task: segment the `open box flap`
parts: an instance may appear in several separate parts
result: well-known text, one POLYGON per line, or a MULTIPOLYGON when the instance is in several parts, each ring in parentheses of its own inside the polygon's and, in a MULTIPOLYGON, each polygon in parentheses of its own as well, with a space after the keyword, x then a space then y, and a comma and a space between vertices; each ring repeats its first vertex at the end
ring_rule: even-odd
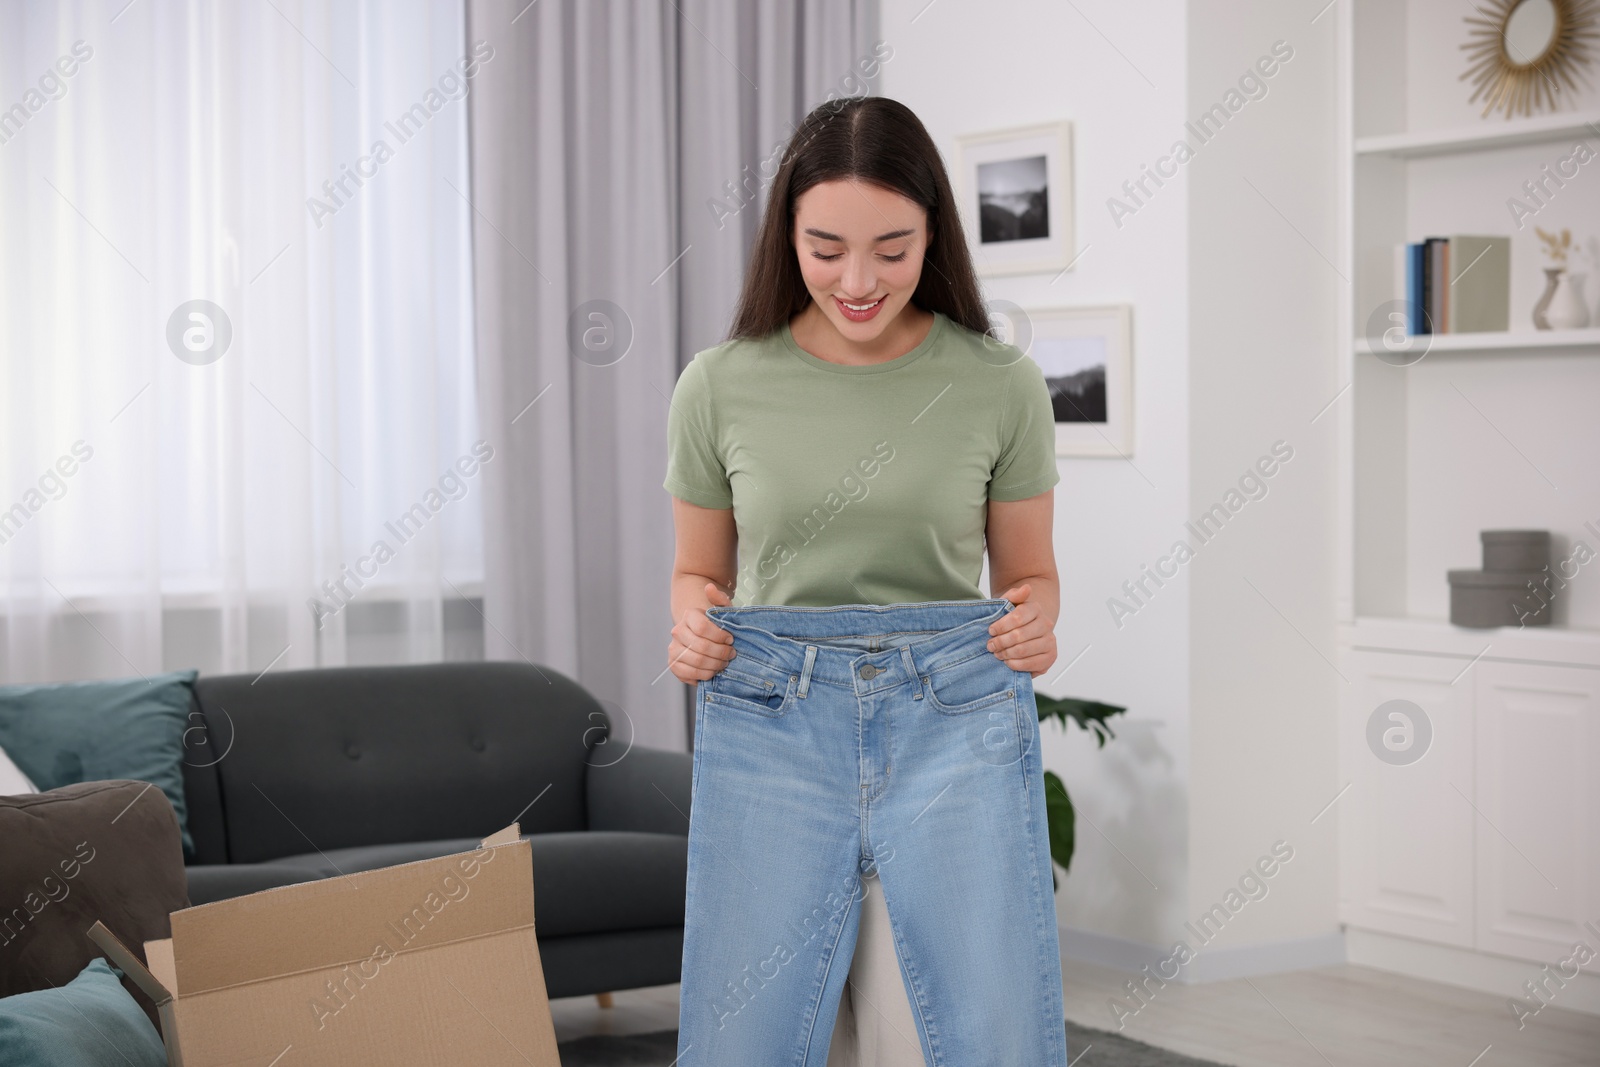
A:
POLYGON ((174 998, 172 992, 145 967, 136 956, 120 942, 102 922, 96 921, 86 935, 104 952, 111 963, 121 970, 159 1007, 168 1003, 174 998))
MULTIPOLYGON (((103 923, 97 920, 86 933, 90 940, 100 948, 111 962, 134 982, 156 1005, 160 1021, 161 1038, 166 1051, 169 1067, 183 1067, 183 1057, 176 1035, 175 1008, 174 995, 168 985, 159 979, 128 949, 111 932, 103 923)), ((157 942, 146 942, 147 958, 150 946, 157 942)))
POLYGON ((177 985, 171 938, 147 941, 144 944, 146 964, 152 975, 169 990, 175 990, 177 985))
POLYGON ((484 848, 513 843, 520 839, 520 824, 516 822, 484 839, 481 844, 484 848))
POLYGON ((176 996, 180 997, 280 976, 360 962, 509 930, 533 927, 534 909, 531 848, 512 827, 493 836, 475 851, 291 886, 179 911, 172 914, 172 946, 176 996))

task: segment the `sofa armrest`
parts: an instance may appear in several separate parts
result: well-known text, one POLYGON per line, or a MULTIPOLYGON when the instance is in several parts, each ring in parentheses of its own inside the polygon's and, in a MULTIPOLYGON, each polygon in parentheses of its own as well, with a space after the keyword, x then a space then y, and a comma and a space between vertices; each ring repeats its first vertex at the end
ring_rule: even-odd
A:
POLYGON ((692 787, 693 754, 635 746, 613 765, 590 765, 587 770, 586 793, 589 829, 593 831, 633 831, 687 835, 692 787))

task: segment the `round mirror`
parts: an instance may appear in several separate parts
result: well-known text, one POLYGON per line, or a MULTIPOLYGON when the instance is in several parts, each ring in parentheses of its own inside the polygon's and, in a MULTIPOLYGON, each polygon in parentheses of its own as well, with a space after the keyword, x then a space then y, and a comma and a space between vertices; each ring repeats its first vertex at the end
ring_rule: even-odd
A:
POLYGON ((1516 66, 1531 66, 1544 56, 1553 41, 1558 20, 1554 0, 1521 0, 1506 19, 1503 36, 1507 61, 1516 66))
POLYGON ((1507 118, 1558 109, 1561 95, 1574 91, 1597 49, 1599 5, 1595 0, 1486 0, 1463 20, 1469 25, 1468 42, 1461 47, 1468 53, 1469 67, 1460 77, 1476 86, 1469 103, 1484 97, 1483 117, 1500 108, 1507 118))

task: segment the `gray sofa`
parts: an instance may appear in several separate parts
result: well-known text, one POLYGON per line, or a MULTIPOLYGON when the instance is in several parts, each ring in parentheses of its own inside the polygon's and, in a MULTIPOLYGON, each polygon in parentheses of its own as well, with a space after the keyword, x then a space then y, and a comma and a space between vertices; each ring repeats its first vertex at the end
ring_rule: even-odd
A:
POLYGON ((554 670, 522 663, 484 662, 311 670, 199 678, 185 742, 185 797, 196 854, 186 869, 190 901, 197 905, 259 890, 473 849, 482 837, 517 820, 532 847, 537 929, 549 996, 560 997, 677 982, 681 965, 692 755, 637 747, 611 735, 608 715, 585 689, 554 670))

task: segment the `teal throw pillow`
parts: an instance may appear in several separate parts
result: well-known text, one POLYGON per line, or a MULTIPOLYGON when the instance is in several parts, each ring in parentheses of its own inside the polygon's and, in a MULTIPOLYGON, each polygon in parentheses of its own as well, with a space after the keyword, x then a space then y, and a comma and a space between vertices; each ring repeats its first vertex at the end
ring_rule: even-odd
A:
POLYGON ((61 987, 0 998, 0 1063, 10 1067, 81 1067, 92 1064, 126 1064, 130 1067, 166 1067, 167 1059, 162 1039, 140 1006, 120 983, 119 973, 102 958, 93 959, 72 982, 61 987))
POLYGON ((193 842, 187 826, 182 769, 184 732, 189 723, 196 670, 189 669, 142 678, 0 687, 0 746, 41 792, 85 781, 129 779, 151 783, 166 795, 177 817, 185 859, 193 859, 193 842))

